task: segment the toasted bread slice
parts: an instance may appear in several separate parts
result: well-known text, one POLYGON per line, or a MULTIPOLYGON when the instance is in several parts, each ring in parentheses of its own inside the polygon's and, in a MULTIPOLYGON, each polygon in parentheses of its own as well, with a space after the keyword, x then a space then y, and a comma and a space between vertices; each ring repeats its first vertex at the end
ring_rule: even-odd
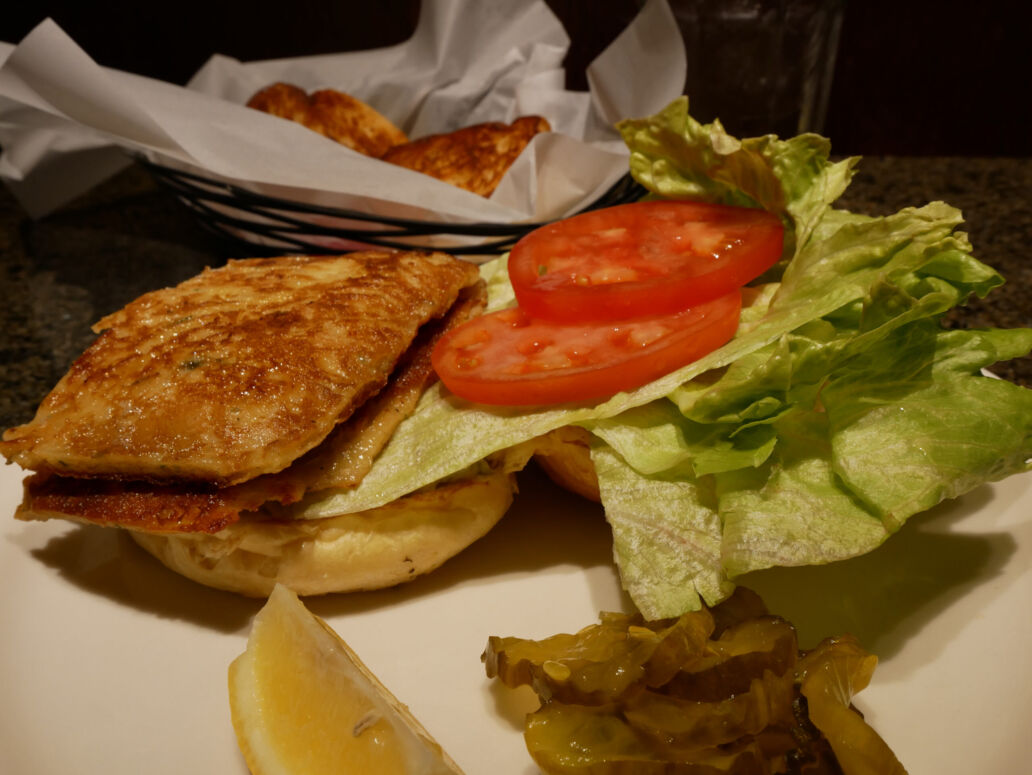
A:
POLYGON ((247 103, 249 107, 300 123, 312 130, 366 155, 379 157, 392 146, 407 142, 407 136, 387 118, 362 101, 345 93, 329 89, 316 91, 309 95, 302 88, 286 83, 275 83, 257 92, 247 103))
POLYGON ((510 124, 491 122, 474 125, 444 134, 436 134, 391 147, 382 157, 385 161, 418 171, 486 197, 493 193, 505 173, 535 135, 551 130, 547 120, 538 116, 524 116, 510 124))

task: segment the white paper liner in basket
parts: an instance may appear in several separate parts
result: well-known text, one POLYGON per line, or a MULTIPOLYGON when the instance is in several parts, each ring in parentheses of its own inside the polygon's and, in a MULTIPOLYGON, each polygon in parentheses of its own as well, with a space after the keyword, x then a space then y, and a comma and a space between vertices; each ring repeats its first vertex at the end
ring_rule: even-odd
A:
POLYGON ((558 20, 541 0, 495 0, 491 3, 425 0, 415 34, 403 44, 369 51, 244 63, 217 54, 183 87, 99 66, 52 21, 44 21, 8 54, 0 72, 0 176, 32 215, 43 216, 126 164, 124 152, 260 194, 305 204, 443 224, 512 224, 546 222, 590 206, 627 172, 627 153, 612 125, 621 118, 653 114, 679 94, 684 84, 685 50, 666 0, 648 0, 633 23, 593 62, 588 72, 590 92, 565 91, 561 65, 570 41, 558 20), (554 131, 535 137, 489 199, 418 173, 358 154, 296 123, 246 108, 243 103, 258 89, 275 81, 288 81, 308 90, 331 87, 366 100, 414 138, 488 120, 510 121, 519 115, 544 114, 554 131))

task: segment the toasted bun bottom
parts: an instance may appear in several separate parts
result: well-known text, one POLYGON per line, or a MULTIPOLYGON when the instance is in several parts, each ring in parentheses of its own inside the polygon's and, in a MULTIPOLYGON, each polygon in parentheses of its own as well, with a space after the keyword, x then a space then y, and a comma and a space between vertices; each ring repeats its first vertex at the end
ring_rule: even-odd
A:
POLYGON ((590 432, 575 426, 567 426, 555 430, 540 438, 535 453, 535 461, 555 483, 566 489, 596 502, 601 500, 597 475, 590 454, 590 432))
POLYGON ((385 588, 409 581, 436 568, 488 532, 509 509, 515 489, 515 475, 501 471, 415 493, 373 510, 333 517, 286 522, 245 519, 216 534, 184 534, 166 535, 129 531, 136 542, 170 569, 204 585, 250 596, 266 597, 279 582, 302 596, 385 588))

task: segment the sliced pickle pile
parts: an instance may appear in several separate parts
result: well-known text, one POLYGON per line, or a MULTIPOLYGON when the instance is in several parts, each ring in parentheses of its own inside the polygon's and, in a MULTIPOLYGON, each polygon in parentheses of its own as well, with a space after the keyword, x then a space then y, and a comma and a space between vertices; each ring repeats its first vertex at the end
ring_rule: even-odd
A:
POLYGON ((769 614, 757 594, 740 587, 731 598, 716 607, 689 613, 677 619, 645 622, 640 616, 603 612, 599 622, 573 634, 560 634, 538 641, 509 637, 491 637, 483 657, 488 674, 510 687, 530 685, 542 700, 540 708, 526 717, 525 738, 531 757, 545 773, 568 775, 719 775, 769 775, 774 773, 868 775, 905 775, 905 770, 886 744, 851 704, 853 695, 868 685, 877 661, 850 636, 829 637, 812 650, 799 652, 795 628, 783 619, 769 614))

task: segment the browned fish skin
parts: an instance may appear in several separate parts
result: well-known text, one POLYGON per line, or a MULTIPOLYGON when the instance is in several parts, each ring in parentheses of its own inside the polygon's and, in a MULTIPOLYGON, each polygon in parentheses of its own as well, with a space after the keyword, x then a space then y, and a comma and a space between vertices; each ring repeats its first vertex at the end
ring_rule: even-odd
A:
POLYGON ((74 476, 101 476, 158 481, 195 480, 225 486, 281 470, 320 442, 383 385, 423 324, 448 312, 462 288, 480 280, 475 266, 446 255, 372 251, 337 257, 292 257, 233 261, 171 288, 146 294, 93 327, 102 333, 46 398, 32 422, 5 432, 0 453, 25 468, 74 476))
POLYGON ((221 489, 202 484, 186 485, 162 485, 149 482, 128 482, 55 476, 37 473, 27 478, 24 484, 24 497, 15 514, 17 519, 42 521, 57 518, 103 526, 118 527, 158 534, 179 533, 217 533, 240 519, 241 512, 256 509, 261 504, 247 500, 247 493, 235 488, 221 489))
POLYGON ((366 155, 379 157, 390 147, 407 141, 407 136, 389 120, 367 104, 348 94, 330 89, 318 90, 309 95, 306 91, 292 84, 276 83, 262 89, 250 98, 246 106, 302 124, 310 129, 366 155))
POLYGON ((534 136, 539 133, 549 131, 550 126, 546 119, 538 116, 524 116, 509 124, 490 122, 463 128, 450 133, 427 136, 389 149, 381 158, 386 161, 424 173, 486 197, 493 193, 505 173, 534 136))

